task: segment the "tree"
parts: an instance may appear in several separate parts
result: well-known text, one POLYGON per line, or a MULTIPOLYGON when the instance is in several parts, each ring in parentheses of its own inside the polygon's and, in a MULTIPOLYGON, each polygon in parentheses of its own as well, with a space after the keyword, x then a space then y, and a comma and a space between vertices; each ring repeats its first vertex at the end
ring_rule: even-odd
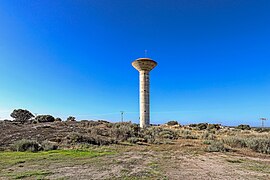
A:
POLYGON ((55 118, 53 116, 49 115, 39 115, 35 118, 39 123, 50 122, 54 122, 55 120, 55 118))
POLYGON ((244 124, 241 124, 236 127, 237 129, 246 130, 250 130, 252 128, 248 125, 244 124))
POLYGON ((62 121, 62 119, 58 117, 59 118, 55 118, 55 121, 60 122, 62 121))
POLYGON ((30 112, 31 111, 20 109, 15 109, 10 115, 11 117, 15 119, 15 121, 17 121, 23 123, 27 122, 27 121, 33 117, 35 116, 30 112))
POLYGON ((67 118, 67 121, 76 121, 75 118, 76 117, 70 116, 67 118))
POLYGON ((180 124, 176 121, 170 121, 166 123, 168 124, 166 125, 172 126, 180 124))
POLYGON ((213 129, 219 130, 221 127, 221 125, 219 124, 208 124, 207 128, 208 130, 213 129))

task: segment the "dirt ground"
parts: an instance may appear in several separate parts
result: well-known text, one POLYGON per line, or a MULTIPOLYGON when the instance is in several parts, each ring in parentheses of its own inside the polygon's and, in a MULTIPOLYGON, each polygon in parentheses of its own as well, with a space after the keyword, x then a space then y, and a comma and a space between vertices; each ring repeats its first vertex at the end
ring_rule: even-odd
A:
POLYGON ((57 158, 27 159, 18 163, 8 164, 2 167, 0 173, 3 174, 0 179, 227 179, 270 179, 270 155, 259 154, 245 149, 240 149, 233 152, 227 152, 223 153, 219 152, 211 153, 204 151, 204 144, 199 140, 187 140, 175 140, 174 144, 160 145, 114 145, 103 147, 93 147, 89 150, 108 151, 113 152, 106 155, 90 157, 84 156, 72 156, 68 158, 57 158), (35 171, 39 173, 29 173, 35 171))

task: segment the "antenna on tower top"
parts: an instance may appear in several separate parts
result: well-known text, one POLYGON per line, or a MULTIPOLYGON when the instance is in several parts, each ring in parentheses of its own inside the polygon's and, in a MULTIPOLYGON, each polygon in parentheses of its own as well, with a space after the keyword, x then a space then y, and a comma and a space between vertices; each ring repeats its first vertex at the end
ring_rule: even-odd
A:
POLYGON ((145 50, 144 53, 145 53, 145 57, 147 57, 147 50, 145 50))

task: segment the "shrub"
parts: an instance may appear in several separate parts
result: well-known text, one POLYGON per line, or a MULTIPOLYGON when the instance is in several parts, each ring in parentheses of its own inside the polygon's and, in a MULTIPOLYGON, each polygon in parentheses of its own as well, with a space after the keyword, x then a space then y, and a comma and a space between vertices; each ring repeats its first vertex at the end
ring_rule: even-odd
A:
POLYGON ((17 141, 12 145, 11 149, 15 151, 22 151, 20 152, 27 151, 36 152, 42 150, 41 146, 37 141, 29 140, 22 139, 22 140, 17 141))
POLYGON ((238 137, 229 137, 224 139, 223 138, 223 142, 231 147, 237 148, 241 148, 246 147, 246 139, 238 137))
POLYGON ((166 125, 172 126, 180 124, 176 121, 170 121, 166 123, 168 124, 166 125))
POLYGON ((238 129, 245 130, 250 130, 252 128, 248 125, 240 124, 242 125, 238 125, 236 128, 238 129))
POLYGON ((270 139, 268 138, 251 138, 246 141, 246 146, 251 149, 257 152, 268 154, 270 154, 270 139))
POLYGON ((197 127, 197 124, 189 124, 189 127, 197 127))
POLYGON ((42 142, 41 145, 41 149, 45 151, 54 150, 58 149, 58 146, 54 143, 51 142, 47 140, 46 140, 42 142))
POLYGON ((130 122, 119 122, 121 123, 116 123, 112 124, 108 123, 111 127, 109 130, 109 135, 112 137, 116 137, 114 138, 118 141, 126 141, 128 138, 133 137, 139 137, 139 134, 140 128, 137 124, 133 124, 130 122))
POLYGON ((208 127, 208 123, 199 123, 197 127, 199 130, 203 130, 207 128, 208 127))
POLYGON ((98 120, 99 124, 100 123, 104 124, 111 123, 105 120, 98 120))
POLYGON ((191 124, 188 126, 193 127, 194 127, 198 129, 198 130, 202 130, 207 129, 208 125, 208 123, 200 123, 198 124, 191 124))
POLYGON ((185 135, 187 136, 183 136, 182 138, 187 139, 198 139, 198 136, 194 135, 185 135))
POLYGON ((176 133, 175 132, 175 131, 168 129, 163 129, 158 133, 159 137, 167 139, 176 139, 178 137, 176 133))
POLYGON ((135 144, 136 143, 141 139, 139 138, 135 137, 131 137, 126 140, 130 143, 134 143, 135 144))
POLYGON ((166 144, 172 140, 178 138, 178 134, 174 130, 162 128, 160 127, 156 127, 152 126, 144 129, 140 129, 139 134, 138 132, 138 137, 145 140, 143 141, 152 144, 166 144))
POLYGON ((25 123, 34 116, 30 111, 21 109, 15 109, 10 115, 11 117, 15 119, 15 121, 17 121, 21 123, 25 123))
POLYGON ((205 140, 204 142, 203 140, 203 144, 209 145, 213 142, 209 140, 205 140))
POLYGON ((199 138, 195 135, 191 133, 193 132, 189 130, 180 130, 182 131, 178 131, 178 135, 180 138, 187 139, 197 139, 199 138))
POLYGON ((191 131, 189 130, 182 130, 181 129, 180 134, 187 135, 191 135, 191 131))
POLYGON ((115 143, 116 143, 118 142, 114 140, 109 138, 105 138, 101 136, 91 136, 83 135, 78 133, 74 133, 70 135, 69 138, 72 144, 73 143, 80 143, 85 144, 102 145, 107 145, 115 143))
POLYGON ((214 129, 219 130, 221 128, 219 124, 208 124, 207 127, 208 130, 210 130, 214 129))
POLYGON ((35 118, 37 122, 41 123, 50 122, 54 122, 55 120, 55 118, 53 116, 49 115, 37 115, 39 116, 35 116, 37 117, 35 118))
POLYGON ((207 148, 207 151, 210 152, 224 152, 228 151, 227 147, 226 149, 223 143, 219 141, 214 141, 212 142, 211 143, 207 148))
POLYGON ((270 132, 270 128, 256 128, 253 130, 260 133, 265 132, 270 132))
POLYGON ((201 135, 201 139, 212 140, 214 140, 215 139, 215 135, 211 133, 210 133, 207 131, 206 131, 201 135))
POLYGON ((253 150, 254 151, 267 154, 270 154, 270 139, 267 137, 263 138, 259 137, 248 137, 244 138, 236 137, 232 137, 224 139, 223 138, 223 142, 228 145, 232 147, 241 148, 248 148, 253 150))
POLYGON ((76 121, 75 117, 71 116, 69 116, 66 121, 76 121))
POLYGON ((56 123, 57 122, 61 122, 62 120, 62 119, 58 117, 59 118, 55 118, 56 123))

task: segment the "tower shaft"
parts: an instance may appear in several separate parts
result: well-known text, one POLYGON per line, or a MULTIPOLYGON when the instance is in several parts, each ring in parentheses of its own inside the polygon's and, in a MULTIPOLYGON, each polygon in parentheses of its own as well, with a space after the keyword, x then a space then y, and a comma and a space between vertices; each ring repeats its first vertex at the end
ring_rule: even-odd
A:
POLYGON ((150 103, 150 99, 149 95, 150 95, 149 91, 150 79, 149 71, 147 71, 141 70, 143 71, 139 71, 140 75, 140 127, 144 128, 150 125, 150 115, 149 111, 150 103))

